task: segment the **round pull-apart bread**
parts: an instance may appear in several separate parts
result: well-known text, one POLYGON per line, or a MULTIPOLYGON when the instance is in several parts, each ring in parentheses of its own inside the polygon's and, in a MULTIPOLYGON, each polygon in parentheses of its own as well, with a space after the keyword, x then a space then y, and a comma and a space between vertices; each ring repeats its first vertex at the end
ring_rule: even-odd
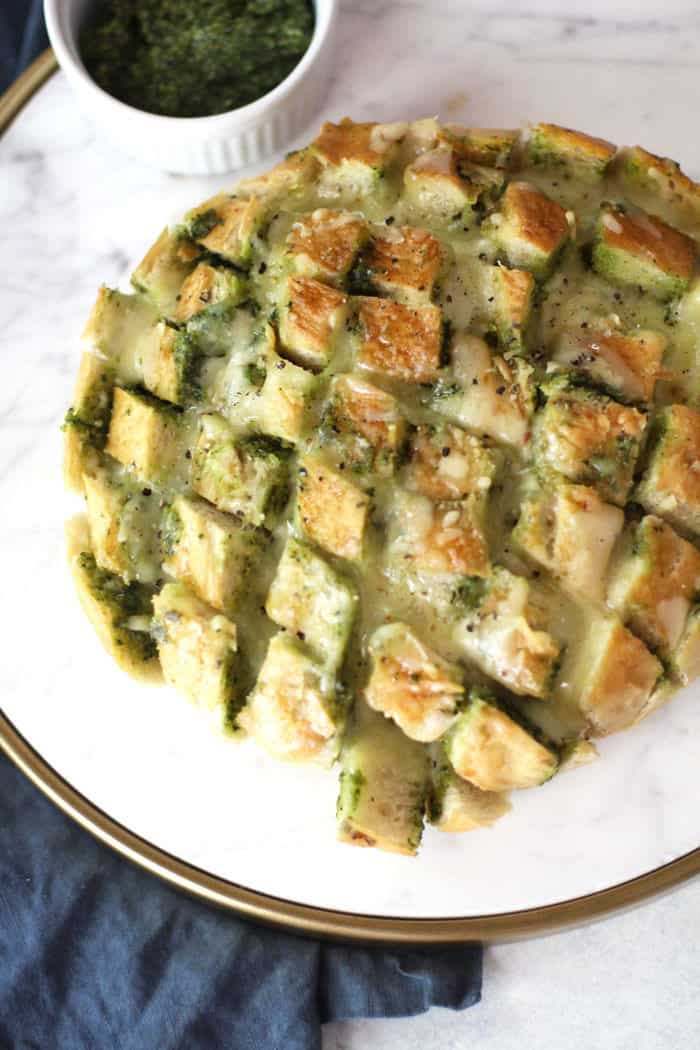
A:
POLYGON ((487 826, 508 810, 507 791, 540 785, 561 769, 596 757, 591 739, 632 726, 700 672, 700 427, 698 366, 700 189, 672 161, 544 123, 520 133, 440 125, 434 120, 380 125, 326 124, 316 140, 267 173, 214 196, 161 235, 133 274, 133 294, 102 288, 84 334, 86 346, 64 432, 66 482, 84 495, 88 514, 69 527, 71 561, 81 601, 110 654, 129 672, 163 677, 214 715, 225 732, 250 736, 279 759, 340 763, 339 838, 408 853, 417 851, 425 819, 453 831, 487 826))

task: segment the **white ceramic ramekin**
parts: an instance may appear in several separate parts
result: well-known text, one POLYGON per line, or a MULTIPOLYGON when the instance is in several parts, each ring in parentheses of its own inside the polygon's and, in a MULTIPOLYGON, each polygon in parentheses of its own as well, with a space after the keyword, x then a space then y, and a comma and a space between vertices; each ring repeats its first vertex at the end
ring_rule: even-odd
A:
POLYGON ((173 172, 189 174, 219 174, 258 162, 281 150, 308 125, 322 101, 329 73, 337 0, 314 0, 316 22, 311 45, 295 69, 274 89, 256 101, 232 111, 208 117, 178 118, 150 114, 122 103, 101 89, 88 75, 80 58, 77 41, 79 30, 92 0, 44 0, 45 16, 50 40, 58 60, 78 99, 100 129, 129 154, 153 166, 173 172))

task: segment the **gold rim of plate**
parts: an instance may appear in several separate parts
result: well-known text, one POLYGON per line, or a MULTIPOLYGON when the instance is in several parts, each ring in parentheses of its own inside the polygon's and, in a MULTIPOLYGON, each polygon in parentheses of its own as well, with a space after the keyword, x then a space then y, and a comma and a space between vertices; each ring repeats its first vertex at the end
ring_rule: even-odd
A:
MULTIPOLYGON (((490 915, 436 919, 418 919, 358 914, 314 907, 260 893, 211 874, 185 862, 153 845, 111 818, 62 778, 0 712, 0 747, 19 768, 53 803, 91 834, 134 863, 177 888, 249 918, 305 933, 355 941, 415 944, 458 943, 468 941, 508 941, 556 932, 599 919, 636 905, 653 896, 666 892, 700 874, 700 847, 643 875, 596 892, 542 907, 490 915)), ((52 49, 47 49, 0 98, 0 135, 4 132, 20 111, 58 67, 52 49)))

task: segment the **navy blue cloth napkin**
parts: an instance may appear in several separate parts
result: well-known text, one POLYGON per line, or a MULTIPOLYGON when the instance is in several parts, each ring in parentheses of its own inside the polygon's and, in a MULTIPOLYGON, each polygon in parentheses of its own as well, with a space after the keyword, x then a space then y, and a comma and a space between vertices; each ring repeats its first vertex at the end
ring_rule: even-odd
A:
MULTIPOLYGON (((321 1050, 320 1025, 327 1020, 414 1015, 437 1005, 461 1010, 480 999, 482 959, 480 946, 424 950, 366 948, 318 942, 266 928, 214 909, 176 891, 116 856, 58 811, 0 753, 0 1050, 269 1050, 321 1050)), ((3 0, 0 6, 0 87, 6 87, 47 43, 39 1, 3 0)))

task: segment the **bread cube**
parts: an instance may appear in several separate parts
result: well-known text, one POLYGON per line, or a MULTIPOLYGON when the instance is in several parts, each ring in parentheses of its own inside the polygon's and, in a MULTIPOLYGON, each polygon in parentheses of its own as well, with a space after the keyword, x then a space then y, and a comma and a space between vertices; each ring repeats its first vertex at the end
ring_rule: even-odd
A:
POLYGON ((689 612, 681 639, 671 654, 670 665, 671 672, 675 681, 682 685, 688 685, 700 675, 700 605, 694 605, 689 612))
POLYGON ((356 705, 355 723, 345 739, 341 755, 340 791, 337 804, 338 840, 362 847, 372 847, 407 855, 416 855, 421 841, 428 782, 428 762, 426 750, 420 743, 410 740, 392 721, 362 705, 356 705))
POLYGON ((639 190, 650 199, 656 199, 682 220, 694 222, 700 217, 700 186, 684 173, 676 161, 654 155, 639 146, 622 149, 615 164, 616 172, 627 192, 633 195, 639 190))
POLYGON ((270 618, 306 644, 316 661, 330 670, 336 671, 342 663, 357 609, 357 593, 353 584, 330 566, 328 562, 309 545, 290 536, 287 542, 266 600, 265 610, 270 618))
POLYGON ((503 792, 483 791, 456 773, 447 757, 444 745, 437 744, 431 757, 431 783, 427 805, 428 820, 440 831, 451 832, 463 832, 490 827, 510 810, 511 806, 503 792))
POLYGON ((489 551, 483 527, 483 497, 471 496, 463 500, 435 502, 417 493, 402 492, 396 497, 392 510, 393 522, 391 552, 392 559, 404 570, 415 571, 433 576, 487 576, 491 570, 489 551))
POLYGON ((101 467, 83 475, 83 488, 86 499, 90 538, 90 546, 99 567, 120 576, 127 582, 136 581, 151 585, 160 576, 160 554, 157 538, 157 532, 161 517, 160 498, 148 488, 143 488, 119 472, 101 467))
POLYGON ((604 736, 627 728, 645 716, 653 689, 664 669, 660 663, 637 637, 624 627, 616 616, 599 616, 590 623, 582 641, 568 650, 561 673, 559 686, 567 700, 575 703, 587 720, 589 731, 593 736, 604 736))
POLYGON ((474 212, 482 212, 488 204, 497 198, 504 185, 505 177, 500 170, 474 164, 465 159, 454 149, 441 144, 435 149, 421 153, 404 171, 404 195, 406 200, 424 216, 439 224, 460 223, 467 222, 474 217, 474 212))
POLYGON ((254 688, 245 707, 237 718, 237 723, 253 737, 259 745, 276 758, 291 761, 329 761, 334 757, 336 738, 340 726, 339 715, 332 682, 300 642, 281 632, 272 638, 254 688))
POLYGON ((233 270, 212 266, 207 263, 199 263, 183 282, 178 294, 173 316, 176 322, 183 324, 213 306, 234 306, 243 300, 245 292, 245 284, 243 278, 233 270))
POLYGON ((581 387, 569 386, 565 383, 552 383, 546 389, 549 396, 545 406, 538 415, 535 428, 535 444, 538 468, 545 473, 553 471, 573 481, 593 485, 607 501, 623 505, 628 498, 647 420, 646 415, 634 408, 622 405, 605 396, 581 387))
POLYGON ((636 499, 650 512, 668 520, 676 527, 700 536, 700 413, 684 405, 677 404, 663 408, 658 412, 653 425, 653 444, 648 466, 636 491, 636 499))
POLYGON ((181 426, 180 416, 172 406, 141 392, 115 387, 111 419, 105 451, 135 473, 138 477, 147 480, 161 481, 167 477, 182 452, 179 441, 181 426))
POLYGON ((565 210, 557 203, 528 182, 516 181, 509 183, 499 203, 499 210, 484 222, 482 230, 492 238, 499 253, 511 267, 530 271, 538 279, 545 279, 554 267, 558 257, 569 237, 570 230, 565 210))
POLYGON ((378 627, 369 640, 369 650, 372 662, 372 672, 363 694, 370 707, 391 718, 409 738, 422 742, 435 741, 449 729, 456 717, 458 704, 463 695, 462 673, 458 667, 447 662, 420 640, 406 624, 395 622, 378 627))
POLYGON ((373 288, 407 305, 418 306, 430 302, 445 261, 445 250, 439 240, 426 230, 406 226, 398 227, 391 226, 381 237, 374 237, 362 256, 362 263, 373 288))
POLYGON ((534 300, 535 282, 531 273, 526 270, 510 269, 500 265, 491 268, 491 290, 493 302, 493 327, 500 347, 505 353, 520 354, 525 352, 528 325, 530 320, 534 300))
POLYGON ((519 136, 519 130, 469 128, 459 124, 451 123, 439 128, 437 140, 452 147, 461 158, 473 164, 497 168, 509 168, 514 148, 519 136))
POLYGON ((362 335, 357 363, 366 369, 409 382, 423 383, 436 379, 440 368, 443 339, 442 315, 439 308, 431 305, 413 308, 383 299, 362 296, 357 299, 362 335))
POLYGON ((697 251, 695 243, 691 238, 665 223, 658 217, 639 210, 631 210, 612 204, 604 204, 596 225, 592 256, 593 269, 612 284, 619 286, 635 286, 664 302, 679 297, 687 290, 693 273, 697 251))
POLYGON ((159 316, 156 307, 144 294, 131 295, 102 286, 82 334, 82 341, 86 350, 91 351, 103 360, 105 369, 118 370, 122 382, 135 385, 142 383, 145 365, 158 343, 160 336, 159 316))
POLYGON ((458 594, 465 613, 455 629, 455 640, 469 657, 486 673, 517 694, 545 698, 549 695, 558 665, 560 651, 557 642, 547 631, 540 629, 537 610, 531 601, 531 584, 525 578, 516 576, 504 568, 498 566, 491 577, 478 587, 471 586, 458 594))
POLYGON ((264 201, 256 197, 248 199, 221 193, 188 212, 185 217, 184 230, 190 239, 202 245, 209 251, 234 264, 245 265, 249 260, 252 253, 254 240, 267 218, 269 209, 264 201))
POLYGON ((202 397, 199 383, 201 356, 194 342, 186 332, 178 330, 164 323, 157 325, 157 339, 143 364, 143 384, 154 395, 162 400, 183 406, 202 397))
POLYGON ((318 382, 315 374, 278 355, 275 351, 269 351, 265 362, 266 370, 265 377, 260 393, 260 402, 258 415, 262 431, 288 442, 295 443, 302 437, 309 422, 309 409, 318 391, 318 382))
POLYGON ((331 382, 331 396, 324 419, 333 443, 339 447, 339 461, 345 460, 352 469, 373 471, 382 476, 389 476, 393 473, 396 457, 402 444, 406 430, 405 421, 397 400, 390 394, 354 373, 336 376, 331 382))
POLYGON ((603 501, 595 489, 581 485, 560 483, 548 490, 542 490, 523 502, 518 523, 512 535, 515 542, 532 559, 560 579, 564 587, 594 600, 603 600, 608 567, 613 548, 624 524, 624 514, 621 509, 603 501))
POLYGON ((72 405, 72 412, 75 418, 100 430, 106 431, 111 413, 115 371, 114 364, 97 353, 86 351, 81 356, 78 374, 73 392, 72 405))
POLYGON ((322 125, 321 132, 310 148, 322 167, 320 184, 325 194, 349 196, 353 198, 378 195, 393 162, 397 157, 400 141, 406 129, 405 125, 383 125, 372 123, 356 123, 346 118, 338 124, 327 122, 322 125))
POLYGON ((527 449, 535 403, 535 385, 531 366, 520 359, 508 360, 492 353, 484 341, 472 335, 463 335, 456 340, 452 349, 452 369, 432 390, 431 409, 446 418, 505 444, 527 449))
POLYGON ((338 335, 342 328, 347 315, 348 297, 343 293, 314 279, 303 277, 289 277, 286 282, 280 314, 280 338, 286 352, 297 364, 319 370, 329 363, 334 351, 338 335))
POLYGON ((410 457, 406 470, 406 483, 408 487, 433 500, 442 501, 463 499, 471 494, 484 495, 489 491, 496 472, 496 458, 484 441, 458 427, 448 424, 436 426, 421 423, 414 432, 410 444, 410 457))
POLYGON ((181 287, 192 270, 193 263, 184 257, 181 250, 183 242, 180 236, 166 227, 138 265, 131 277, 131 283, 135 289, 149 296, 161 316, 171 318, 176 316, 181 287))
POLYGON ((207 413, 200 416, 200 430, 192 461, 191 485, 195 492, 213 504, 220 510, 237 515, 254 525, 263 525, 285 506, 289 491, 289 451, 275 439, 264 435, 237 436, 227 422, 219 415, 207 413))
POLYGON ((163 532, 164 568, 179 581, 188 584, 199 598, 226 614, 234 609, 238 598, 246 586, 246 578, 261 554, 266 538, 266 534, 215 508, 205 501, 178 495, 170 509, 163 532))
POLYGON ((123 579, 99 566, 91 550, 86 520, 81 516, 71 520, 66 528, 69 565, 80 603, 106 651, 112 656, 119 667, 134 677, 153 680, 158 678, 159 670, 155 645, 150 634, 151 591, 137 582, 125 583, 123 579))
POLYGON ((224 720, 228 720, 237 699, 238 675, 237 635, 235 624, 210 606, 201 601, 182 583, 167 583, 153 599, 154 622, 152 632, 157 642, 159 657, 165 680, 196 703, 210 710, 221 709, 224 720))
POLYGON ((300 467, 297 500, 299 521, 306 535, 324 549, 337 556, 357 561, 362 555, 364 535, 370 507, 370 499, 366 494, 338 471, 331 469, 319 456, 306 456, 300 467))
POLYGON ((627 625, 641 637, 651 649, 665 658, 680 641, 690 607, 700 589, 700 552, 691 544, 677 535, 671 527, 655 516, 649 514, 627 532, 625 544, 615 565, 608 591, 608 602, 620 615, 627 625))
POLYGON ((302 208, 306 200, 315 195, 316 181, 320 172, 320 165, 310 148, 293 151, 268 171, 239 181, 237 187, 239 193, 248 198, 260 198, 272 206, 283 204, 287 207, 302 208))
POLYGON ((614 396, 629 402, 647 402, 652 400, 656 383, 661 371, 661 363, 667 344, 666 336, 647 329, 625 332, 602 326, 591 326, 565 330, 557 339, 552 356, 552 362, 566 370, 589 379, 592 383, 614 396))
POLYGON ((500 792, 537 786, 551 778, 557 770, 558 758, 555 750, 537 740, 531 728, 515 720, 512 714, 497 706, 491 695, 482 690, 473 690, 469 705, 459 716, 445 743, 446 755, 457 774, 481 790, 491 792, 500 792))
POLYGON ((105 438, 104 432, 98 428, 82 421, 69 409, 62 426, 63 436, 63 476, 66 487, 72 491, 83 493, 83 474, 93 475, 99 468, 101 463, 100 451, 103 449, 105 438))
POLYGON ((539 123, 532 127, 526 145, 525 153, 528 161, 535 166, 541 166, 556 172, 561 171, 565 176, 587 182, 598 182, 604 177, 617 148, 608 141, 590 136, 574 130, 551 124, 539 123))
POLYGON ((296 217, 286 241, 286 251, 292 261, 295 271, 301 276, 331 282, 340 280, 348 273, 368 235, 367 225, 365 220, 349 212, 320 208, 306 215, 296 217))

